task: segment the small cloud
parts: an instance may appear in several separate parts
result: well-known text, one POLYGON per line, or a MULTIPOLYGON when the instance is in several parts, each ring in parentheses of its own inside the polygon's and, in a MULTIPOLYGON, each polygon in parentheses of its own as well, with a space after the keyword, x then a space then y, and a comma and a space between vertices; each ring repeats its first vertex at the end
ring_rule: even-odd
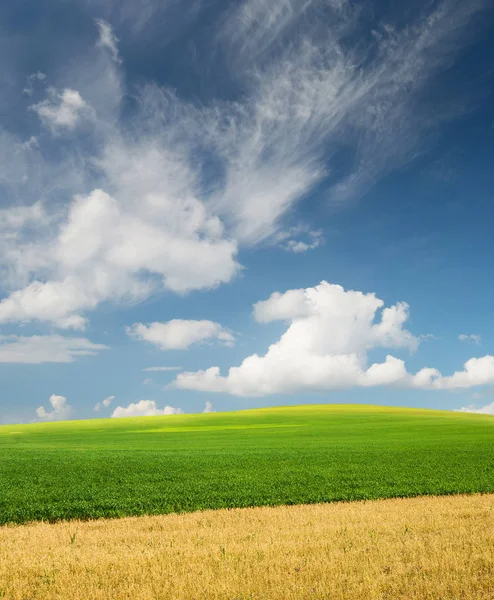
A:
POLYGON ((159 409, 155 401, 151 400, 140 400, 139 402, 130 404, 126 407, 117 407, 112 414, 112 418, 138 417, 143 416, 156 416, 180 414, 184 414, 182 409, 169 406, 165 406, 163 409, 159 409))
POLYGON ((481 335, 477 334, 462 334, 458 336, 458 340, 469 343, 474 343, 478 345, 480 345, 482 340, 481 335))
POLYGON ((48 225, 51 219, 47 214, 44 207, 40 201, 30 205, 23 205, 0 209, 0 230, 17 230, 16 233, 21 229, 27 227, 38 227, 48 225))
POLYGON ((49 91, 49 98, 37 104, 30 107, 30 109, 37 113, 44 124, 54 132, 60 129, 74 130, 79 123, 84 117, 88 117, 92 115, 92 111, 90 107, 77 90, 65 89, 60 93, 52 88, 49 91))
POLYGON ((205 402, 205 406, 203 412, 204 413, 213 413, 216 411, 214 411, 212 402, 208 401, 205 402))
POLYGON ((158 367, 160 366, 156 367, 149 367, 142 370, 145 372, 160 372, 177 371, 182 370, 182 367, 174 366, 166 366, 158 367))
POLYGON ((431 333, 427 334, 422 334, 418 336, 421 341, 425 341, 438 340, 439 338, 433 334, 429 334, 431 333))
POLYGON ((94 411, 98 412, 103 408, 108 408, 111 404, 112 402, 115 398, 115 396, 110 396, 106 398, 101 402, 97 403, 94 408, 94 411))
POLYGON ((494 395, 494 387, 489 387, 489 388, 481 392, 476 392, 472 395, 471 399, 474 401, 477 401, 490 396, 494 395))
POLYGON ((284 248, 288 251, 295 253, 303 253, 309 250, 314 249, 320 246, 324 242, 323 236, 321 231, 309 231, 308 236, 309 239, 306 241, 291 239, 286 242, 284 248))
POLYGON ((39 419, 45 421, 59 421, 68 420, 72 413, 72 407, 67 403, 67 399, 65 397, 57 395, 52 395, 49 400, 50 404, 53 409, 52 411, 47 411, 42 405, 36 409, 36 414, 39 419))
POLYGON ((206 320, 187 320, 176 319, 166 322, 155 322, 147 325, 140 323, 136 323, 130 327, 126 327, 126 331, 129 336, 135 339, 151 343, 163 350, 186 350, 192 345, 209 340, 216 339, 225 345, 231 347, 234 345, 235 339, 233 335, 218 323, 206 320))
POLYGON ((103 400, 103 406, 105 407, 109 407, 112 402, 115 398, 115 396, 110 396, 103 400))
POLYGON ((494 402, 489 404, 482 407, 478 407, 478 406, 473 404, 462 408, 456 411, 457 412, 475 413, 479 414, 483 414, 494 415, 494 402))
POLYGON ((35 83, 43 81, 46 79, 46 75, 41 72, 37 72, 28 76, 27 81, 27 85, 25 89, 24 87, 23 93, 29 96, 33 95, 35 83))
POLYGON ((143 380, 143 384, 146 385, 151 385, 153 382, 154 381, 150 378, 145 378, 147 379, 143 380))
POLYGON ((97 46, 105 48, 109 50, 113 60, 118 64, 121 64, 121 59, 119 55, 118 46, 118 39, 115 35, 112 28, 106 21, 100 19, 95 21, 99 31, 99 40, 97 46))
POLYGON ((25 151, 29 151, 35 148, 38 148, 39 146, 38 140, 35 136, 31 136, 28 140, 20 144, 20 149, 25 151))

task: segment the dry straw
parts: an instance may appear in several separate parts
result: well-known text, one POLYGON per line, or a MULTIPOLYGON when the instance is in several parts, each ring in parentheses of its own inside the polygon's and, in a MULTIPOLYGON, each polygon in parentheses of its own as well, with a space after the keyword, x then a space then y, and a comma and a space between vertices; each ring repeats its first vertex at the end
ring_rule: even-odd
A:
POLYGON ((449 599, 493 600, 494 596, 494 495, 478 495, 385 500, 359 503, 225 510, 178 515, 50 524, 41 523, 0 528, 0 597, 15 600, 121 600, 265 599, 274 600, 305 599, 406 600, 449 599))

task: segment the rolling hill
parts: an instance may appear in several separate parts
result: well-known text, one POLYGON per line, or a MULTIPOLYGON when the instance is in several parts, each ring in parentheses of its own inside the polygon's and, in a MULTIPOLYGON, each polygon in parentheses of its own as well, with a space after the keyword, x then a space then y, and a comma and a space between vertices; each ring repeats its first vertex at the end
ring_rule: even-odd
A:
POLYGON ((494 492, 494 417, 451 412, 358 405, 306 405, 224 413, 46 423, 0 427, 0 523, 127 516, 237 507, 288 505, 350 500, 482 492, 494 492))

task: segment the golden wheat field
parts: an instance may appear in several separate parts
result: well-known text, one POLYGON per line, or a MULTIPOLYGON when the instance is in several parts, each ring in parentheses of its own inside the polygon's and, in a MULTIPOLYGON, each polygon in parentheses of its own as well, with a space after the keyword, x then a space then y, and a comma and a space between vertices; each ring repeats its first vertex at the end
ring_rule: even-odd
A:
POLYGON ((42 523, 0 527, 0 597, 15 600, 225 599, 366 599, 494 599, 494 495, 475 495, 384 500, 368 502, 209 511, 188 514, 51 524, 42 523))

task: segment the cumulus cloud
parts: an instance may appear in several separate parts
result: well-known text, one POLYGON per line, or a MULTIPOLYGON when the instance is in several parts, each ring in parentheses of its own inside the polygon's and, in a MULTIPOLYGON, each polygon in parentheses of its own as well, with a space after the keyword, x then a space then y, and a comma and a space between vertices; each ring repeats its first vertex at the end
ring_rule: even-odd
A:
POLYGON ((70 206, 67 220, 61 224, 56 239, 49 244, 37 247, 38 261, 50 266, 55 278, 47 281, 34 281, 24 288, 16 291, 0 302, 0 322, 27 322, 32 320, 49 321, 62 328, 83 329, 87 320, 79 313, 92 309, 105 300, 136 302, 146 297, 159 286, 159 281, 143 277, 143 272, 152 273, 161 278, 164 286, 179 293, 212 287, 233 277, 238 269, 235 261, 236 245, 219 237, 219 222, 207 216, 200 204, 191 199, 183 200, 181 209, 176 203, 172 208, 166 197, 147 196, 148 210, 142 212, 142 204, 147 201, 141 197, 138 206, 125 210, 117 200, 101 190, 96 190, 88 196, 76 196, 70 206), (167 206, 176 214, 174 223, 167 206))
POLYGON ((58 335, 36 335, 30 336, 0 335, 0 363, 20 363, 31 364, 54 363, 69 363, 83 356, 96 356, 102 351, 108 349, 107 345, 93 343, 86 338, 65 337, 58 335))
POLYGON ((92 111, 89 105, 81 96, 79 91, 71 89, 64 89, 61 93, 52 88, 49 90, 49 98, 35 105, 31 106, 31 109, 36 112, 44 124, 54 132, 64 129, 68 130, 72 130, 76 128, 80 121, 91 116, 92 111))
POLYGON ((453 375, 443 377, 439 375, 433 377, 431 382, 428 387, 432 389, 444 389, 448 390, 455 389, 465 389, 477 386, 494 384, 494 356, 487 355, 479 358, 472 358, 465 362, 463 371, 456 371, 453 375))
POLYGON ((152 416, 183 414, 182 409, 169 406, 165 406, 163 409, 159 409, 156 402, 152 400, 141 400, 136 403, 131 403, 126 407, 117 407, 112 414, 112 418, 152 416))
POLYGON ((118 48, 118 39, 115 35, 111 26, 105 21, 99 18, 96 22, 99 32, 99 37, 98 46, 108 49, 113 60, 117 63, 121 63, 118 48))
POLYGON ((115 398, 115 396, 109 396, 102 401, 97 403, 94 408, 94 411, 99 412, 103 408, 109 408, 115 398))
POLYGON ((42 405, 36 409, 37 418, 43 421, 59 421, 68 420, 71 416, 73 411, 71 406, 67 403, 67 399, 65 397, 57 395, 52 395, 49 400, 51 406, 53 410, 47 411, 42 405))
POLYGON ((340 286, 324 282, 313 288, 289 290, 282 294, 275 291, 268 300, 259 302, 254 305, 254 317, 256 321, 265 323, 278 320, 289 321, 293 324, 283 338, 286 344, 287 337, 292 346, 298 345, 305 348, 323 348, 333 354, 360 353, 364 350, 376 347, 405 347, 413 351, 417 348, 419 340, 403 327, 409 316, 409 306, 405 303, 400 303, 388 308, 384 308, 384 302, 372 293, 367 294, 357 291, 346 291, 340 286), (375 323, 376 312, 382 308, 381 320, 375 323))
POLYGON ((494 383, 494 356, 473 358, 466 362, 463 370, 445 377, 435 368, 424 368, 414 375, 408 373, 404 361, 388 354, 384 362, 368 365, 368 352, 377 348, 405 348, 414 352, 420 340, 404 328, 409 315, 409 306, 403 302, 387 308, 375 294, 356 291, 345 291, 342 287, 324 282, 315 287, 272 294, 268 300, 257 303, 254 307, 254 318, 259 322, 288 321, 288 328, 278 342, 271 345, 264 356, 255 354, 245 359, 239 367, 231 367, 226 377, 221 375, 219 367, 212 367, 204 371, 179 373, 173 385, 183 389, 228 393, 241 396, 261 396, 271 394, 315 390, 329 390, 355 387, 392 386, 409 388, 450 390, 494 383))
POLYGON ((211 401, 207 401, 205 402, 205 406, 203 412, 204 413, 214 413, 213 405, 211 401))
POLYGON ((462 412, 482 414, 494 415, 494 401, 493 403, 486 405, 482 407, 479 407, 475 405, 470 405, 462 408, 457 412, 462 412))
MULTIPOLYGON (((137 323, 126 329, 128 335, 138 340, 146 341, 155 345, 164 350, 183 350, 188 349, 191 345, 210 340, 217 340, 227 346, 234 346, 235 339, 233 335, 218 323, 206 320, 185 320, 175 319, 167 322, 156 322, 146 325, 141 323, 137 323)), ((164 370, 160 368, 157 370, 164 370)))
POLYGON ((477 334, 468 334, 470 335, 465 334, 461 334, 458 338, 460 341, 467 342, 476 343, 474 344, 480 345, 482 340, 481 335, 477 334))

